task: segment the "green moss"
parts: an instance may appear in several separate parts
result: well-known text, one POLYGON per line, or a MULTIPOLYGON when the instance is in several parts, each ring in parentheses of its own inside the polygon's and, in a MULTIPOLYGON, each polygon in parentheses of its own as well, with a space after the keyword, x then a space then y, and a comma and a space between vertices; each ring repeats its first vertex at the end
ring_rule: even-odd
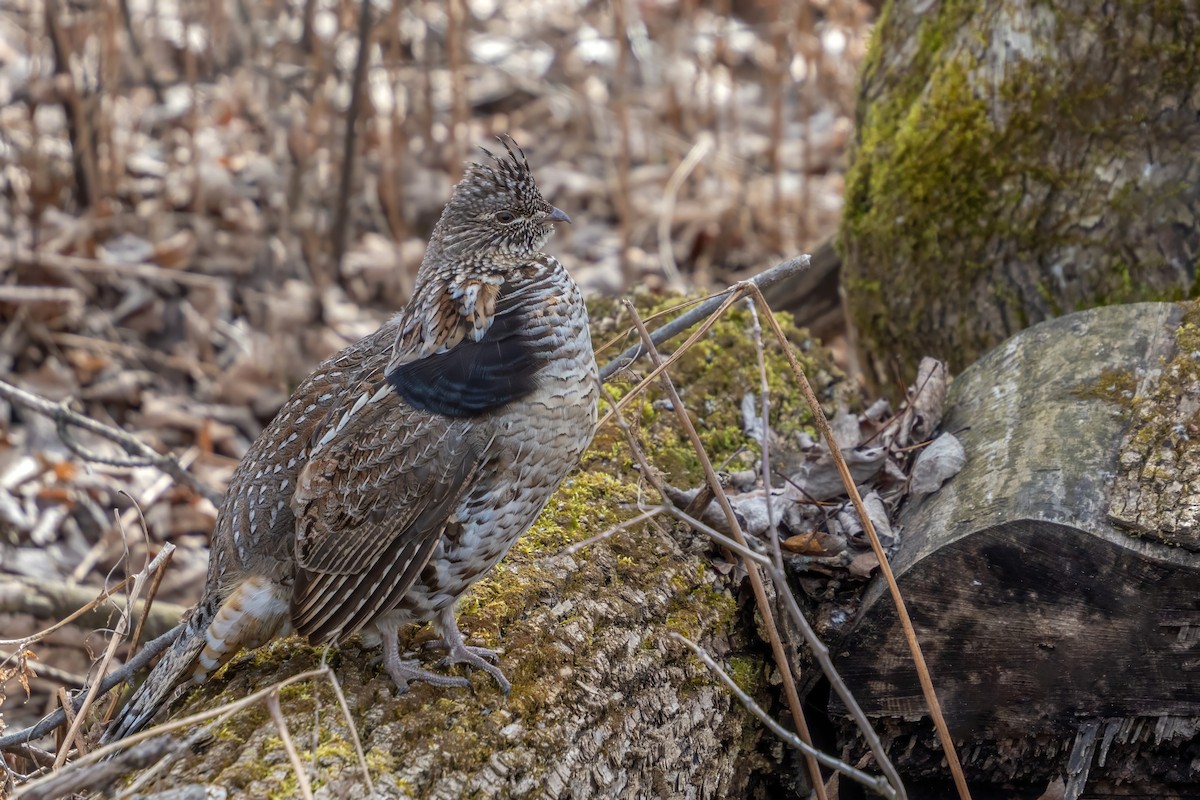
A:
POLYGON ((731 656, 729 660, 729 668, 728 673, 736 685, 748 694, 754 696, 761 686, 763 662, 760 658, 753 658, 742 656, 731 656))
MULTIPOLYGON (((749 392, 760 395, 761 379, 752 331, 752 317, 743 304, 737 304, 685 352, 669 371, 710 458, 718 465, 737 455, 750 464, 759 457, 743 433, 741 400, 749 392)), ((624 415, 639 434, 640 442, 650 462, 674 485, 691 486, 701 483, 703 473, 693 447, 681 429, 660 382, 656 382, 646 390, 643 402, 625 407, 624 415)), ((764 324, 764 358, 770 397, 772 430, 784 435, 811 428, 811 413, 801 397, 787 361, 776 340, 764 324)), ((840 378, 827 352, 803 329, 797 328, 789 314, 777 313, 776 317, 819 397, 840 378)), ((584 462, 584 469, 603 468, 633 480, 639 476, 623 435, 614 423, 598 431, 596 441, 584 462)), ((654 324, 663 325, 680 305, 680 299, 636 293, 633 300, 642 319, 661 314, 654 324)), ((613 301, 597 300, 591 306, 592 317, 611 333, 630 327, 631 322, 624 308, 613 301)), ((638 376, 619 373, 605 385, 617 400, 625 396, 650 367, 639 365, 638 376)), ((609 353, 598 356, 601 363, 637 340, 635 333, 620 341, 609 353)), ((672 355, 687 337, 683 336, 659 348, 664 357, 672 355)))
MULTIPOLYGON (((857 136, 848 177, 840 241, 849 303, 865 349, 893 370, 896 357, 911 371, 920 357, 931 353, 963 367, 1010 333, 1041 318, 1097 305, 1135 300, 1174 300, 1196 290, 1169 277, 1179 272, 1141 230, 1178 214, 1184 196, 1195 196, 1184 169, 1177 185, 1142 187, 1136 178, 1106 171, 1124 162, 1155 127, 1165 143, 1180 139, 1160 126, 1174 124, 1161 112, 1166 98, 1188 97, 1200 77, 1200 47, 1187 31, 1196 27, 1183 2, 1118 3, 1099 18, 1090 10, 1077 17, 1057 3, 1040 6, 1031 29, 1034 49, 1054 49, 1036 33, 1050 28, 1062 36, 1095 38, 1094 49, 1119 61, 1102 69, 1064 59, 1009 56, 998 71, 993 55, 980 62, 990 43, 971 40, 1005 26, 1002 13, 1032 13, 978 0, 945 0, 919 16, 897 13, 889 2, 877 24, 864 72, 857 136), (1089 217, 1129 220, 1129 246, 1107 246, 1095 240, 1089 217)), ((1156 161, 1179 157, 1155 154, 1156 161)))
MULTIPOLYGON (((1200 462, 1200 411, 1197 407, 1197 388, 1200 384, 1200 301, 1190 301, 1183 304, 1183 316, 1175 332, 1175 348, 1172 357, 1162 363, 1158 379, 1128 404, 1132 411, 1132 421, 1118 461, 1122 473, 1118 478, 1119 491, 1137 491, 1144 500, 1130 503, 1132 517, 1115 516, 1118 521, 1129 526, 1130 535, 1145 535, 1169 546, 1186 546, 1192 549, 1200 549, 1200 540, 1189 527, 1187 510, 1200 485, 1200 472, 1195 465, 1200 462)), ((1139 388, 1133 376, 1112 376, 1113 389, 1123 398, 1139 388)))
POLYGON ((1128 372, 1109 369, 1104 369, 1095 382, 1085 386, 1078 387, 1075 391, 1076 396, 1086 399, 1098 399, 1114 403, 1129 408, 1133 408, 1137 389, 1137 380, 1135 376, 1128 372))

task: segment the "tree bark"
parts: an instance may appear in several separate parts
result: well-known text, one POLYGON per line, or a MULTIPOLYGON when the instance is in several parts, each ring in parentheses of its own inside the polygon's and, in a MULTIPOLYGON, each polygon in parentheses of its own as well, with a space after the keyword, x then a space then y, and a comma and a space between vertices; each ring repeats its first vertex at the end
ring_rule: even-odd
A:
MULTIPOLYGON (((1200 549, 1193 538, 1146 527, 1151 517, 1143 516, 1137 531, 1111 512, 1113 499, 1158 492, 1164 472, 1139 469, 1169 444, 1174 465, 1200 463, 1200 443, 1187 438, 1197 404, 1188 401, 1200 379, 1195 305, 1143 304, 1094 309, 1035 326, 994 351, 953 381, 944 428, 961 438, 969 464, 938 492, 901 511, 902 542, 892 564, 912 614, 946 716, 972 782, 1020 786, 1033 800, 1055 779, 1088 783, 1090 796, 1105 797, 1119 783, 1138 797, 1193 797, 1200 778, 1200 635, 1200 549)), ((855 626, 839 647, 839 667, 865 709, 890 738, 902 772, 930 792, 944 774, 914 670, 885 587, 877 581, 868 590, 855 626)), ((1178 511, 1196 488, 1190 484, 1176 493, 1178 511)))
MULTIPOLYGON (((491 798, 515 796, 558 798, 712 798, 745 796, 762 760, 755 755, 761 728, 685 649, 665 640, 671 629, 700 640, 723 661, 754 645, 752 625, 741 622, 737 604, 719 575, 703 566, 702 547, 686 553, 674 539, 646 528, 620 533, 573 556, 561 554, 563 526, 578 514, 598 532, 614 520, 619 503, 634 497, 612 479, 582 473, 558 495, 559 513, 550 512, 488 580, 476 585, 465 602, 460 620, 470 642, 504 650, 499 663, 514 685, 505 698, 486 675, 472 674, 475 692, 416 684, 402 697, 377 663, 377 651, 352 644, 331 651, 331 663, 346 693, 376 791, 368 795, 342 715, 327 683, 300 684, 282 690, 282 707, 288 727, 315 786, 335 796, 390 798, 491 798), (313 763, 314 713, 320 704, 320 734, 313 763)), ((150 787, 152 791, 191 785, 217 786, 244 797, 298 796, 295 775, 281 748, 278 728, 265 709, 242 711, 150 787)), ((292 638, 238 658, 170 715, 176 718, 241 697, 320 664, 321 652, 292 638)), ((433 669, 436 654, 423 657, 433 669)))
POLYGON ((921 356, 934 355, 960 370, 1010 335, 1044 319, 1098 305, 1148 300, 1176 300, 1195 293, 1200 241, 1200 62, 1200 9, 1196 0, 1091 2, 896 0, 887 5, 877 25, 861 84, 856 132, 841 235, 847 303, 865 362, 882 386, 914 370, 921 356))

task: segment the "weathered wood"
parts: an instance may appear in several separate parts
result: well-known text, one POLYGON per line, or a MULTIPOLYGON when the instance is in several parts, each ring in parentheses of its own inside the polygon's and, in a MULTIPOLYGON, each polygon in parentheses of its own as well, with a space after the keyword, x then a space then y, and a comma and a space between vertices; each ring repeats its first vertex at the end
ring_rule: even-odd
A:
MULTIPOLYGON (((1175 787, 1200 782, 1200 745, 1195 739, 1200 707, 1200 553, 1147 536, 1135 537, 1108 518, 1126 432, 1142 399, 1171 391, 1170 366, 1177 355, 1176 334, 1188 335, 1182 305, 1138 304, 1083 312, 1036 326, 1001 346, 953 381, 944 427, 961 438, 969 464, 939 492, 901 511, 902 542, 892 564, 912 613, 944 710, 971 779, 1042 787, 1067 771, 1068 758, 1087 724, 1099 731, 1089 783, 1097 786, 1117 778, 1175 787)), ((871 585, 853 630, 836 649, 841 670, 869 714, 879 718, 903 769, 916 780, 944 776, 938 752, 929 749, 930 730, 915 673, 884 585, 871 585)), ((1177 462, 1196 463, 1200 449, 1177 447, 1177 462)))

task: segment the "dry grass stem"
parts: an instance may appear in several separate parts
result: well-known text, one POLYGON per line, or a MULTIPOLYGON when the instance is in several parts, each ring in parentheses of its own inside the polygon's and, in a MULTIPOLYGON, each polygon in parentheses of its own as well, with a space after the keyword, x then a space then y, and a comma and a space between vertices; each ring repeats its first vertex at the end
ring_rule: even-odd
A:
POLYGON ((290 735, 289 729, 279 704, 279 691, 275 690, 267 695, 266 703, 280 736, 281 741, 291 763, 298 782, 301 795, 307 800, 312 800, 313 796, 310 782, 306 771, 290 735))
POLYGON ((747 305, 752 319, 752 331, 760 377, 762 439, 761 444, 761 475, 763 483, 765 505, 767 514, 771 548, 774 564, 779 572, 783 572, 782 552, 773 507, 772 497, 770 457, 770 415, 769 388, 766 368, 761 325, 758 318, 757 308, 752 298, 747 298, 747 305))
POLYGON ((713 149, 714 143, 713 136, 705 131, 698 139, 682 162, 676 167, 664 189, 662 207, 659 215, 658 226, 659 250, 661 267, 667 279, 669 288, 682 292, 685 283, 675 260, 671 230, 677 196, 683 184, 694 170, 713 149))
MULTIPOLYGON (((80 769, 139 743, 171 732, 190 728, 211 719, 233 714, 258 702, 287 686, 330 674, 330 669, 326 667, 301 673, 273 684, 238 700, 145 730, 104 746, 73 762, 66 769, 80 769)), ((39 782, 28 784, 25 790, 29 791, 36 787, 39 782)))
MULTIPOLYGON (((704 299, 694 308, 654 331, 651 338, 656 345, 661 345, 696 324, 713 318, 722 306, 726 307, 730 296, 735 293, 735 287, 730 287, 704 299)), ((811 257, 805 254, 780 263, 746 280, 765 290, 811 265, 811 257)), ((621 369, 629 366, 646 353, 644 346, 639 342, 608 362, 600 371, 601 380, 606 380, 621 369)), ((643 321, 648 321, 668 312, 663 311, 643 321)), ((697 338, 693 336, 689 342, 697 338)))
MULTIPOLYGON (((182 623, 171 630, 149 643, 122 667, 103 679, 99 691, 106 692, 143 668, 155 657, 172 644, 182 632, 184 627, 182 623)), ((49 714, 33 726, 0 737, 0 751, 10 751, 43 736, 63 724, 67 712, 61 708, 49 714)), ((82 704, 82 699, 73 704, 72 708, 82 704)))
MULTIPOLYGON (((883 548, 845 461, 836 443, 833 432, 811 387, 782 330, 772 315, 766 315, 780 344, 803 394, 813 413, 814 420, 832 455, 845 487, 867 534, 894 603, 917 671, 922 690, 961 800, 970 800, 971 796, 925 660, 904 600, 883 548)), ((765 300, 757 286, 747 281, 738 285, 756 296, 758 301, 767 307, 765 300)))
MULTIPOLYGON (((688 437, 705 473, 707 483, 716 496, 736 541, 746 548, 746 540, 733 509, 682 401, 666 369, 666 365, 632 303, 624 302, 640 334, 671 401, 676 416, 688 437)), ((811 738, 793 677, 758 569, 752 561, 746 560, 745 566, 783 684, 786 699, 800 737, 811 745, 811 738)), ((805 759, 811 782, 819 800, 827 800, 817 761, 807 753, 805 759)), ((734 292, 728 300, 735 301, 742 293, 734 292)), ((787 594, 785 584, 780 590, 787 594)), ((722 309, 729 306, 723 302, 722 309)))
POLYGON ((123 589, 133 578, 126 578, 111 589, 104 590, 87 604, 65 618, 58 621, 49 627, 28 636, 16 639, 0 639, 0 645, 5 646, 14 645, 21 648, 40 640, 71 623, 90 612, 110 597, 123 589))
POLYGON ((133 577, 133 585, 129 592, 125 608, 119 618, 96 672, 97 679, 92 681, 84 700, 75 717, 69 725, 67 734, 56 756, 55 769, 60 768, 64 763, 70 751, 71 744, 78 735, 80 727, 90 707, 100 693, 101 680, 107 673, 108 667, 115 655, 117 647, 122 643, 132 623, 132 616, 136 601, 148 579, 160 569, 170 558, 176 547, 167 542, 156 557, 143 567, 141 571, 133 577))
POLYGON ((739 701, 779 738, 792 747, 815 759, 824 765, 844 775, 869 788, 880 795, 894 800, 897 796, 896 791, 884 777, 870 775, 848 764, 813 747, 780 725, 745 692, 732 679, 706 652, 695 643, 680 634, 672 632, 670 636, 688 647, 721 681, 739 701))
POLYGON ((374 797, 374 785, 370 776, 359 734, 350 711, 345 695, 334 672, 329 669, 328 676, 341 710, 354 746, 356 756, 366 784, 368 796, 374 797))
POLYGON ((669 505, 653 510, 672 516, 746 558, 750 558, 764 567, 776 587, 783 587, 778 593, 782 599, 784 610, 800 632, 822 671, 854 720, 886 778, 895 790, 898 800, 902 800, 907 796, 898 773, 888 757, 881 741, 871 726, 869 721, 836 669, 828 650, 820 640, 799 607, 793 594, 787 590, 786 575, 775 567, 771 559, 743 547, 709 526, 675 507, 669 505))

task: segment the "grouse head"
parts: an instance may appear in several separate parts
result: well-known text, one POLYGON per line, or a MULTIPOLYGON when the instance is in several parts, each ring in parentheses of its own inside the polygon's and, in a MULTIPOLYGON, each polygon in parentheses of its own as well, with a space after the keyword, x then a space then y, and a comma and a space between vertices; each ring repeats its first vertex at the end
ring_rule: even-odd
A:
POLYGON ((506 152, 497 156, 484 149, 492 164, 469 163, 462 179, 456 186, 431 237, 430 247, 444 256, 481 263, 493 262, 497 266, 514 261, 523 261, 540 250, 551 236, 554 223, 571 221, 565 213, 546 202, 538 189, 523 152, 510 137, 500 137, 506 152))

